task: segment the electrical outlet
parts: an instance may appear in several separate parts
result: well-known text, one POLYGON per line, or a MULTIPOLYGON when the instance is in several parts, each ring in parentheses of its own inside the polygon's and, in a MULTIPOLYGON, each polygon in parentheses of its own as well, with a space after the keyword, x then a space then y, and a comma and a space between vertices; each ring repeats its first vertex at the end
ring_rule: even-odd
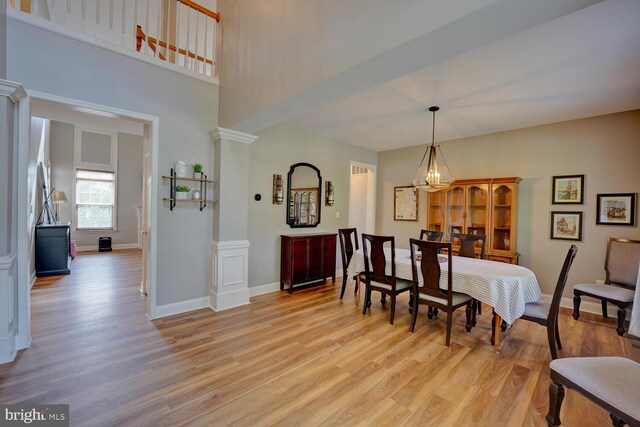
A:
POLYGON ((338 211, 336 211, 336 218, 340 218, 340 212, 338 211))

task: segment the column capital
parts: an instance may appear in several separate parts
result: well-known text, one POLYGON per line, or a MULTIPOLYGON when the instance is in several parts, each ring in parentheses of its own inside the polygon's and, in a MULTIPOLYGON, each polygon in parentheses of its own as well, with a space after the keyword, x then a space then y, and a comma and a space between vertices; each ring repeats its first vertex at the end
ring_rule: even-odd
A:
POLYGON ((209 132, 213 142, 224 139, 224 140, 232 142, 237 142, 247 144, 251 144, 259 137, 254 135, 225 128, 218 127, 213 130, 209 132))
POLYGON ((22 85, 6 80, 0 79, 0 96, 6 96, 14 103, 27 96, 27 94, 22 85))

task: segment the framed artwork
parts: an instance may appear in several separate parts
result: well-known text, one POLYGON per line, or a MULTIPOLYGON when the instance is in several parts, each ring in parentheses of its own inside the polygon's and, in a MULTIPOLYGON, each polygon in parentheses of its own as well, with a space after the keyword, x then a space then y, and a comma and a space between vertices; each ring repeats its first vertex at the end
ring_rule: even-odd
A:
POLYGON ((582 224, 583 212, 582 212, 551 211, 551 223, 550 238, 553 239, 561 240, 582 241, 582 224))
POLYGON ((583 196, 584 192, 584 175, 568 175, 564 176, 553 176, 552 204, 583 204, 584 200, 583 196))
POLYGON ((621 193, 619 194, 597 194, 597 205, 596 224, 601 225, 636 226, 636 193, 621 193))
POLYGON ((416 188, 411 186, 394 187, 394 220, 399 221, 418 221, 418 192, 416 188))

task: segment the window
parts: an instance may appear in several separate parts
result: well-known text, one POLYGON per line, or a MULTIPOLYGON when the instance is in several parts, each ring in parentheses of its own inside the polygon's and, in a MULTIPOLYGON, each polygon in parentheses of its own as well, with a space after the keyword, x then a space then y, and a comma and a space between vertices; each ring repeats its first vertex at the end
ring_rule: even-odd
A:
POLYGON ((76 188, 75 195, 77 215, 77 229, 113 229, 115 224, 115 173, 111 172, 76 169, 76 188))

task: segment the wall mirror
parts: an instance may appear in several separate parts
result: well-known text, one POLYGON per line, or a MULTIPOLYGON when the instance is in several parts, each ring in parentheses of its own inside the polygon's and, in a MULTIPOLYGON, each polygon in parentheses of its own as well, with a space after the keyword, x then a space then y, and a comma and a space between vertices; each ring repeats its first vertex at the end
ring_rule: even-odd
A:
POLYGON ((287 223, 291 228, 316 227, 320 222, 321 212, 322 179, 319 169, 311 164, 307 163, 299 163, 292 165, 288 174, 287 187, 287 223))

